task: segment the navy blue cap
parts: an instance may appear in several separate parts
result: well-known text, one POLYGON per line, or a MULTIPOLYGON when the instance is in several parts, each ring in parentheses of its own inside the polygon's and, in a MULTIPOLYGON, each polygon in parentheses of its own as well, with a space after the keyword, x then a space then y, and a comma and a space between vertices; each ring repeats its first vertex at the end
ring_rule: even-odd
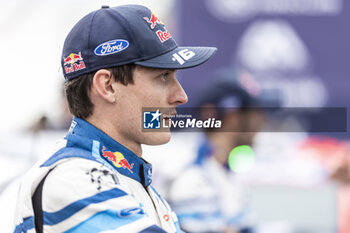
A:
POLYGON ((75 25, 66 38, 63 49, 61 62, 64 76, 68 80, 72 79, 81 75, 95 71, 99 69, 124 65, 133 63, 138 65, 152 68, 173 69, 183 69, 197 66, 205 62, 215 53, 217 49, 213 47, 179 47, 165 26, 151 10, 143 6, 137 5, 124 5, 111 8, 104 6, 100 9, 90 13, 84 17, 75 25))

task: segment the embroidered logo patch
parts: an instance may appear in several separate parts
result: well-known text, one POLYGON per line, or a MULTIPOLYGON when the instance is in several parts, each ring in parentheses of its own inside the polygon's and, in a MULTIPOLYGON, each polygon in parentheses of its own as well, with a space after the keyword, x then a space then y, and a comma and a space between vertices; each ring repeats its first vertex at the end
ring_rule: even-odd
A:
POLYGON ((116 40, 111 40, 103 43, 99 45, 95 48, 94 53, 98 56, 105 56, 121 52, 129 47, 129 43, 127 40, 119 39, 114 39, 116 40))
POLYGON ((115 167, 120 168, 128 169, 131 173, 133 173, 132 169, 134 164, 133 162, 131 165, 130 165, 128 161, 125 158, 122 153, 118 152, 105 151, 106 149, 104 146, 102 152, 103 153, 102 156, 112 162, 115 167))
POLYGON ((150 23, 151 30, 152 29, 154 29, 157 24, 161 24, 164 25, 164 23, 162 23, 156 15, 152 12, 151 16, 150 18, 146 17, 143 18, 147 21, 146 22, 150 23))
POLYGON ((165 28, 164 23, 162 23, 156 15, 152 12, 150 17, 143 17, 144 20, 146 20, 146 22, 150 24, 150 28, 153 30, 157 24, 158 24, 162 25, 164 30, 157 30, 156 33, 157 36, 162 43, 166 41, 172 37, 169 31, 165 28))
POLYGON ((82 57, 81 52, 77 53, 79 54, 71 53, 65 58, 64 59, 64 65, 65 73, 67 74, 71 73, 75 71, 81 70, 86 68, 85 64, 82 57))

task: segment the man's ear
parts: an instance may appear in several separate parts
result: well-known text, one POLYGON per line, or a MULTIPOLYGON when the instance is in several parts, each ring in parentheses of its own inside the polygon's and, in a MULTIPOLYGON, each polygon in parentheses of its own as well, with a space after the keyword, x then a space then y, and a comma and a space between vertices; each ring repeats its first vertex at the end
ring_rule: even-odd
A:
POLYGON ((115 87, 113 84, 115 81, 111 72, 105 69, 99 69, 95 74, 93 78, 91 92, 96 95, 108 102, 113 104, 116 100, 116 92, 115 87))

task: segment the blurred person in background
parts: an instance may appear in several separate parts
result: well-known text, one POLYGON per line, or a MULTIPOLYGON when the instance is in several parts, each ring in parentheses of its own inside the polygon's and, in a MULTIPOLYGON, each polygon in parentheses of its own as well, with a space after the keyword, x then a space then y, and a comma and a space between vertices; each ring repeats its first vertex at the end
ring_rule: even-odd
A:
MULTIPOLYGON (((194 162, 185 169, 173 182, 169 189, 168 198, 178 216, 181 227, 187 232, 253 232, 253 221, 249 206, 249 201, 242 186, 235 179, 235 173, 246 166, 251 158, 253 140, 256 133, 261 127, 264 121, 264 115, 258 108, 268 103, 250 90, 244 86, 234 70, 230 69, 222 69, 215 74, 212 80, 201 92, 199 107, 200 116, 204 119, 211 118, 222 119, 222 129, 209 129, 204 132, 205 138, 199 147, 197 156, 194 162), (241 157, 241 166, 234 161, 236 156, 241 157), (241 156, 239 151, 244 153, 248 151, 248 154, 241 156)), ((248 80, 253 81, 252 76, 245 76, 248 80)))
POLYGON ((176 215, 151 185, 152 179, 152 166, 142 158, 142 149, 141 144, 156 145, 167 143, 170 139, 170 132, 154 133, 143 133, 141 127, 142 107, 169 107, 175 111, 176 106, 187 102, 187 96, 175 76, 176 70, 197 66, 207 61, 217 50, 212 47, 179 47, 164 25, 150 9, 139 5, 124 5, 111 8, 107 6, 86 15, 75 25, 66 38, 63 48, 61 63, 66 80, 65 89, 70 110, 74 117, 68 133, 65 138, 57 143, 57 148, 54 153, 41 160, 22 178, 17 203, 14 232, 99 232, 103 231, 116 232, 181 232, 176 215))

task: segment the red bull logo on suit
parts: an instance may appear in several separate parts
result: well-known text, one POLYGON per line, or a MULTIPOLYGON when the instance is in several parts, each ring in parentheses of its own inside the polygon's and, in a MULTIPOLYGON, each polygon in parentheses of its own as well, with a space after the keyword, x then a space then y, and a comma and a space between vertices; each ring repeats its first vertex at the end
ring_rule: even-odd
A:
POLYGON ((134 163, 133 163, 130 165, 129 163, 122 153, 118 152, 105 151, 106 149, 104 146, 102 152, 103 153, 102 156, 112 162, 115 167, 120 168, 127 169, 132 173, 133 173, 132 169, 134 165, 134 163))

